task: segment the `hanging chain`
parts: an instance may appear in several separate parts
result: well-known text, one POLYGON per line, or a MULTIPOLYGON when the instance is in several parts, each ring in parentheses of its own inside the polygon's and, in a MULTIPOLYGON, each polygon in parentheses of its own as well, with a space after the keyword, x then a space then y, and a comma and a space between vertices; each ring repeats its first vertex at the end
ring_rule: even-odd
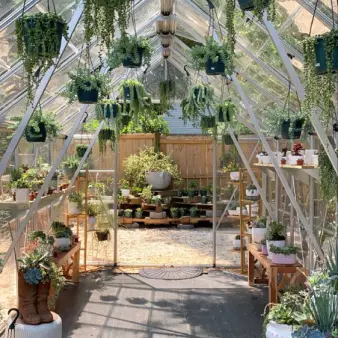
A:
POLYGON ((318 1, 320 0, 316 0, 315 6, 312 18, 310 27, 309 36, 311 36, 312 28, 314 21, 315 16, 318 4, 318 1))

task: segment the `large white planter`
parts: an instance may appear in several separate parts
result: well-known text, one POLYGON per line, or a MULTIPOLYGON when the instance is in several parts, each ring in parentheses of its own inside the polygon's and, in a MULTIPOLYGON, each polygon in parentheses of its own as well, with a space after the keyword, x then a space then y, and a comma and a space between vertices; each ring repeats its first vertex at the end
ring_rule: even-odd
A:
POLYGON ((29 203, 29 189, 27 188, 23 188, 21 189, 17 188, 16 191, 16 202, 19 203, 29 203))
POLYGON ((305 152, 304 159, 304 163, 307 165, 313 165, 313 155, 314 155, 316 150, 314 149, 306 149, 305 152))
POLYGON ((249 197, 259 197, 259 191, 256 189, 250 190, 252 189, 246 189, 246 196, 249 197))
POLYGON ((70 249, 71 245, 71 238, 55 238, 54 245, 54 247, 59 249, 61 251, 66 251, 70 249))
POLYGON ((285 240, 282 240, 278 241, 267 241, 268 258, 272 259, 271 258, 270 246, 273 245, 277 247, 284 247, 286 244, 285 240))
MULTIPOLYGON (((240 249, 241 247, 241 240, 234 239, 233 242, 233 248, 236 249, 240 249)), ((244 247, 246 248, 247 246, 247 240, 245 237, 243 240, 244 247)))
POLYGON ((312 162, 312 163, 314 166, 318 166, 318 155, 313 154, 315 155, 311 156, 313 157, 312 162))
POLYGON ((230 179, 233 181, 239 181, 240 177, 240 172, 230 172, 230 179))
POLYGON ((278 254, 270 252, 270 256, 273 263, 276 264, 295 264, 296 262, 296 254, 286 255, 282 254, 278 254))
POLYGON ((78 203, 76 202, 70 202, 69 200, 68 205, 68 213, 73 215, 74 214, 79 214, 80 212, 80 208, 79 210, 78 203))
POLYGON ((151 185, 153 190, 162 190, 168 188, 171 182, 172 177, 170 173, 166 172, 148 172, 148 174, 146 176, 146 180, 149 185, 151 185))
POLYGON ((266 338, 292 338, 293 328, 292 326, 284 324, 279 324, 275 322, 271 321, 270 321, 267 326, 266 331, 266 338))
POLYGON ((261 242, 264 238, 265 234, 267 230, 267 228, 254 228, 253 226, 252 231, 252 241, 256 243, 261 243, 261 242))
POLYGON ((271 164, 271 158, 268 156, 260 156, 261 163, 264 164, 271 164))
POLYGON ((290 156, 289 157, 289 164, 292 165, 297 165, 297 160, 299 159, 303 159, 303 155, 297 156, 299 155, 292 155, 290 156))
POLYGON ((121 189, 121 195, 124 197, 128 197, 130 194, 130 189, 121 189))

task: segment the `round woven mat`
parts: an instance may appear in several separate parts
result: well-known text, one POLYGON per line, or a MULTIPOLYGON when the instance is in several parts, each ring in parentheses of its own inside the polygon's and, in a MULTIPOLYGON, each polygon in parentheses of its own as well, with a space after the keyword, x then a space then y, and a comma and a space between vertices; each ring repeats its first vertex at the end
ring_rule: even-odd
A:
POLYGON ((179 267, 177 268, 166 267, 162 268, 144 268, 140 269, 139 274, 143 277, 152 279, 173 280, 179 280, 195 278, 203 274, 203 269, 198 267, 194 268, 195 267, 179 267))

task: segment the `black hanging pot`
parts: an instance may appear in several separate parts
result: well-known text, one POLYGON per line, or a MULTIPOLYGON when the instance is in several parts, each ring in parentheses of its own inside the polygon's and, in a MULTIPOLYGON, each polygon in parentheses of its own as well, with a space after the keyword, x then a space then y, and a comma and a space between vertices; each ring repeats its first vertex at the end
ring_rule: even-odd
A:
POLYGON ((291 122, 289 118, 288 120, 284 120, 282 123, 281 128, 281 138, 284 139, 290 139, 290 130, 291 122))
POLYGON ((201 119, 201 125, 205 127, 203 128, 214 128, 216 123, 215 118, 214 116, 202 116, 201 119))
MULTIPOLYGON (((232 139, 230 134, 226 134, 222 136, 222 141, 224 145, 233 145, 234 143, 232 139)), ((235 134, 236 139, 238 139, 238 136, 235 134)))
MULTIPOLYGON (((315 68, 318 75, 322 75, 327 73, 327 62, 326 53, 325 42, 323 37, 317 37, 315 45, 315 52, 316 64, 315 68)), ((338 36, 336 36, 335 39, 335 47, 333 51, 332 58, 332 71, 333 73, 337 72, 338 68, 338 36)))
POLYGON ((126 100, 130 100, 131 96, 131 90, 129 86, 124 86, 123 89, 124 97, 126 100))
POLYGON ((242 11, 250 11, 254 10, 254 1, 252 0, 238 0, 239 5, 242 11))
POLYGON ((96 231, 96 236, 98 241, 100 242, 107 241, 109 237, 109 232, 108 230, 103 232, 96 231))
POLYGON ((45 54, 58 56, 60 50, 62 39, 62 35, 64 27, 64 23, 56 19, 55 21, 48 22, 49 24, 48 26, 43 20, 39 20, 40 24, 41 30, 37 35, 35 28, 37 25, 37 17, 28 17, 24 19, 23 28, 23 34, 25 46, 27 51, 28 55, 35 54, 36 48, 38 48, 40 58, 45 54), (56 24, 56 34, 55 38, 50 40, 48 44, 44 45, 43 43, 44 41, 43 36, 44 32, 54 29, 56 24), (31 41, 30 36, 34 35, 34 41, 31 41), (34 46, 33 42, 38 44, 38 46, 34 46))
POLYGON ((26 137, 27 142, 45 142, 46 140, 47 134, 46 127, 45 123, 41 122, 38 124, 39 128, 39 132, 36 132, 34 128, 30 126, 28 126, 25 130, 25 139, 26 137))
POLYGON ((85 154, 86 150, 87 152, 88 147, 78 147, 77 149, 76 147, 76 152, 78 157, 81 158, 83 158, 85 154))
POLYGON ((113 117, 116 118, 119 114, 119 108, 120 108, 119 104, 115 103, 113 104, 112 105, 112 109, 113 117))
POLYGON ((225 73, 225 65, 224 63, 219 56, 217 62, 213 62, 211 58, 208 59, 205 66, 207 76, 208 75, 221 75, 225 73))
MULTIPOLYGON (((204 88, 205 87, 198 87, 194 89, 194 93, 195 99, 198 103, 199 101, 200 92, 202 95, 204 88)), ((203 103, 204 100, 205 101, 204 95, 202 101, 202 102, 199 103, 203 103)))
POLYGON ((131 120, 131 116, 124 114, 122 115, 121 116, 121 122, 123 126, 127 126, 130 122, 131 120))
POLYGON ((304 122, 304 120, 302 119, 296 119, 293 124, 293 128, 292 139, 299 139, 301 136, 302 129, 304 122))
POLYGON ((219 107, 218 112, 218 121, 221 122, 225 122, 224 111, 223 107, 219 107))
POLYGON ((124 67, 127 68, 140 68, 142 64, 143 58, 143 53, 144 49, 142 48, 137 48, 138 62, 134 62, 136 61, 130 57, 126 57, 122 62, 124 67))
POLYGON ((110 104, 101 104, 101 108, 104 114, 104 116, 106 119, 110 119, 112 114, 112 109, 110 104))
MULTIPOLYGON (((80 103, 87 104, 94 104, 98 102, 98 97, 99 93, 97 89, 94 88, 90 90, 85 90, 81 88, 78 88, 77 97, 78 95, 78 100, 80 103)), ((86 83, 86 86, 89 86, 90 84, 91 83, 86 83)))

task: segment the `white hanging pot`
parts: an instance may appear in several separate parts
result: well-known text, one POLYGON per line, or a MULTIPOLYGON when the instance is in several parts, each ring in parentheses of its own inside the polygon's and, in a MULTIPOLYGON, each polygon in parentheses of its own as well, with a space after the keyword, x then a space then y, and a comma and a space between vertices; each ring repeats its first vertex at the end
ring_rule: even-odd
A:
POLYGON ((252 231, 252 241, 260 244, 261 242, 264 238, 265 234, 267 230, 267 228, 254 228, 253 226, 252 231))
POLYGON ((256 189, 246 189, 246 196, 249 197, 258 197, 259 195, 259 191, 256 189))
POLYGON ((278 254, 270 252, 271 259, 274 264, 295 264, 297 260, 296 259, 296 254, 292 254, 286 255, 282 254, 278 254))
POLYGON ((54 247, 60 250, 61 251, 68 251, 70 249, 71 245, 71 238, 67 238, 63 237, 64 238, 55 238, 54 245, 54 247))
POLYGON ((128 197, 130 194, 130 189, 121 189, 121 195, 124 197, 128 197))
POLYGON ((68 213, 71 214, 79 214, 80 212, 80 208, 79 210, 78 203, 76 202, 70 202, 69 200, 68 205, 68 213))
POLYGON ((273 245, 277 247, 284 247, 286 244, 285 240, 271 241, 268 240, 267 242, 268 258, 272 259, 271 258, 270 246, 273 245))
POLYGON ((266 338, 292 338, 292 334, 294 330, 293 331, 293 326, 288 325, 284 324, 279 324, 273 321, 270 321, 267 326, 266 329, 266 338))
POLYGON ((29 203, 29 189, 27 188, 17 188, 16 191, 16 202, 19 203, 29 203))
POLYGON ((149 171, 146 176, 146 180, 149 185, 151 185, 153 190, 162 190, 168 188, 171 182, 172 177, 170 173, 166 172, 161 172, 149 171))
POLYGON ((232 181, 239 181, 240 177, 240 172, 236 171, 237 172, 230 172, 230 177, 232 181))

